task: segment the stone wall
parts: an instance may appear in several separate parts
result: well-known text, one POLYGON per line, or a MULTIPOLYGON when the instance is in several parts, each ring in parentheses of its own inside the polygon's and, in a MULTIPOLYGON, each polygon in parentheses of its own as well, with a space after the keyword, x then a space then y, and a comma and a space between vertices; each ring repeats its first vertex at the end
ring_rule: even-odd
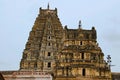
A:
POLYGON ((113 72, 112 75, 112 80, 120 80, 120 73, 113 72))
POLYGON ((4 78, 6 79, 4 80, 52 80, 52 76, 49 74, 45 72, 35 71, 2 71, 4 72, 0 72, 2 73, 4 78))

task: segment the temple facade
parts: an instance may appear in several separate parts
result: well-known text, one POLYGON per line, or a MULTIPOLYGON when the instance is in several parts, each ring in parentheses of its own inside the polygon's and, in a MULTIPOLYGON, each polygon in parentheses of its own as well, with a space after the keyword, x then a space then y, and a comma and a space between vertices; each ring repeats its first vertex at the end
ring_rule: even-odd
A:
POLYGON ((104 59, 104 54, 99 46, 97 42, 97 35, 95 27, 93 27, 89 30, 83 29, 81 25, 81 21, 79 21, 79 24, 77 29, 70 29, 66 26, 63 27, 57 14, 57 8, 53 9, 55 10, 49 8, 49 4, 47 8, 48 9, 44 9, 40 8, 38 16, 36 19, 32 29, 30 32, 28 40, 26 44, 20 64, 20 71, 41 71, 46 72, 52 75, 54 80, 111 80, 111 72, 110 67, 106 61, 104 59))

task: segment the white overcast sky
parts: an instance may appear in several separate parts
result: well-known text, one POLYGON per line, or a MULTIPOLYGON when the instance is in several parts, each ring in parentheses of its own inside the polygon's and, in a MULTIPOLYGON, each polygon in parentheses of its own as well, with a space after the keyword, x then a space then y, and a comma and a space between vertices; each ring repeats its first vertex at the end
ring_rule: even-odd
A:
POLYGON ((39 8, 41 7, 46 10, 48 2, 50 4, 50 8, 53 9, 56 7, 58 10, 58 15, 63 26, 68 25, 69 28, 78 28, 78 23, 80 19, 82 22, 82 28, 85 29, 91 29, 92 26, 96 26, 95 27, 97 31, 97 40, 99 44, 99 45, 102 49, 102 50, 105 55, 105 59, 108 54, 110 54, 112 58, 112 64, 116 66, 114 66, 112 67, 112 71, 115 72, 120 72, 120 0, 0 0, 0 71, 3 70, 18 70, 19 68, 19 64, 22 57, 22 53, 24 49, 30 32, 34 24, 34 22, 36 18, 39 13, 39 8))

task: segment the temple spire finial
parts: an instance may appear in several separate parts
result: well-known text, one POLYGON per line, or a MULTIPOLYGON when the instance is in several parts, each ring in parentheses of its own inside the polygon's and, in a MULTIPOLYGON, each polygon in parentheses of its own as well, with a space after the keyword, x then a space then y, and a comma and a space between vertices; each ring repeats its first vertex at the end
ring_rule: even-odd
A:
POLYGON ((47 8, 48 10, 49 8, 49 2, 47 8))
POLYGON ((81 20, 79 20, 79 28, 80 30, 82 25, 81 24, 81 20))

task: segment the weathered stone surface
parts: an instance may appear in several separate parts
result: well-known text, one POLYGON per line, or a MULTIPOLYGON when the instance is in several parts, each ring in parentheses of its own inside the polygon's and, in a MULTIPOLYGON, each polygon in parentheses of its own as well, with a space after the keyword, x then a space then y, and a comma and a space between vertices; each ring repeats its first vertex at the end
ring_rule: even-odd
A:
POLYGON ((58 17, 57 16, 57 10, 55 9, 56 10, 44 9, 40 9, 40 13, 36 19, 36 20, 31 32, 30 31, 30 36, 29 36, 27 44, 26 42, 26 47, 23 53, 23 55, 20 65, 20 70, 40 70, 49 72, 53 72, 55 68, 56 61, 55 59, 58 53, 58 51, 62 49, 62 43, 63 29, 58 17))
POLYGON ((120 73, 118 72, 113 72, 112 75, 112 80, 120 80, 120 73))
POLYGON ((66 25, 64 28, 63 28, 59 19, 57 15, 57 9, 53 10, 49 9, 44 9, 40 8, 40 12, 35 22, 31 32, 30 33, 28 40, 27 44, 26 42, 26 47, 23 53, 23 56, 20 65, 20 70, 34 70, 45 71, 53 75, 54 79, 59 80, 67 80, 65 79, 72 80, 80 80, 78 79, 87 80, 93 80, 91 79, 98 80, 111 80, 111 72, 109 66, 105 60, 104 59, 104 54, 98 44, 96 38, 97 40, 97 36, 95 28, 93 26, 91 30, 88 30, 82 29, 81 25, 81 21, 79 22, 78 29, 68 29, 66 25))
MULTIPOLYGON (((89 30, 83 29, 81 25, 81 21, 79 22, 78 29, 68 29, 66 25, 63 29, 63 27, 57 15, 57 9, 53 10, 49 9, 49 6, 48 9, 44 9, 40 8, 40 12, 37 18, 36 19, 32 29, 30 32, 28 40, 26 44, 20 64, 20 71, 10 72, 10 74, 6 75, 3 74, 6 80, 16 80, 26 80, 31 78, 31 80, 36 80, 40 79, 41 80, 42 75, 38 75, 42 73, 40 73, 36 71, 44 72, 48 74, 52 75, 54 80, 111 80, 111 72, 110 68, 108 64, 104 59, 104 54, 99 46, 97 42, 97 36, 95 28, 93 27, 89 30), (27 71, 31 73, 30 74, 28 73, 27 72, 27 71), (35 76, 34 74, 35 72, 35 76)), ((52 79, 50 76, 49 80, 52 79)), ((47 78, 45 76, 45 78, 43 80, 47 78)))
MULTIPOLYGON (((4 78, 6 79, 4 80, 53 80, 51 74, 45 72, 37 71, 3 71, 2 73, 4 78)), ((0 78, 0 80, 1 80, 1 79, 0 78)))

